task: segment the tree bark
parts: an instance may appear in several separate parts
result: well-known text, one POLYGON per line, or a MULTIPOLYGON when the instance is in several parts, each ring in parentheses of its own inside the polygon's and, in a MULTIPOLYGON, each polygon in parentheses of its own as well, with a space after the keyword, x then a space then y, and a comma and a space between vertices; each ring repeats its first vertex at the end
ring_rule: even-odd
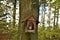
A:
POLYGON ((19 22, 20 22, 19 25, 20 23, 19 27, 18 32, 19 30, 19 39, 17 40, 38 40, 38 26, 36 24, 36 28, 35 33, 26 33, 25 30, 26 25, 24 21, 23 23, 22 20, 23 20, 31 14, 33 14, 37 19, 38 21, 38 1, 34 0, 20 0, 19 6, 21 7, 19 8, 20 10, 19 16, 20 14, 19 19, 20 17, 19 22))

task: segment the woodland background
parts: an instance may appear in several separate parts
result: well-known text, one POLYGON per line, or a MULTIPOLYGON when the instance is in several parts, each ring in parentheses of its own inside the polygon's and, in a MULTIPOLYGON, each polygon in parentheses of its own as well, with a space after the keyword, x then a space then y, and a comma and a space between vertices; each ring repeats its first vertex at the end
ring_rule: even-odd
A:
MULTIPOLYGON (((40 23, 38 25, 38 40, 60 40, 60 26, 59 22, 60 14, 60 0, 39 0, 39 4, 38 2, 39 8, 39 21, 40 23), (49 9, 46 8, 47 6, 48 8, 49 9), (47 21, 46 19, 47 17, 47 21), (47 12, 47 10, 48 10, 48 11, 47 12), (52 17, 52 15, 53 15, 53 16, 52 17), (47 26, 46 27, 46 25, 47 25, 47 26)), ((7 38, 9 35, 9 38, 7 39, 12 40, 20 40, 18 39, 19 35, 17 34, 19 34, 19 30, 20 22, 19 24, 20 16, 20 11, 19 13, 20 8, 18 7, 20 7, 19 2, 20 4, 20 0, 0 0, 0 34, 5 34, 6 35, 7 33, 7 38)), ((26 16, 25 14, 24 16, 26 16)), ((32 1, 33 1, 34 0, 32 0, 32 1)))

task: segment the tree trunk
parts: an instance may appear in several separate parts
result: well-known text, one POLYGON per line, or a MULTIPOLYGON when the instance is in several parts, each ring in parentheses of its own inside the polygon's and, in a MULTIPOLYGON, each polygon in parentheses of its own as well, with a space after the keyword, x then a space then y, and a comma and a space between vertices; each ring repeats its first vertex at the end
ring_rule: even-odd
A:
POLYGON ((19 16, 20 14, 19 19, 20 17, 19 22, 19 27, 18 31, 19 33, 18 38, 19 36, 18 40, 38 40, 38 26, 36 24, 36 28, 35 33, 26 33, 25 30, 26 25, 24 21, 23 23, 22 20, 24 20, 26 18, 31 14, 33 14, 37 19, 38 21, 38 1, 34 0, 20 0, 19 4, 20 8, 19 7, 20 11, 19 16))
POLYGON ((16 10, 16 0, 14 0, 13 5, 14 3, 14 7, 13 10, 14 8, 13 13, 13 26, 15 26, 15 22, 16 10))
POLYGON ((56 5, 55 7, 54 18, 54 30, 55 28, 55 21, 56 15, 55 17, 56 13, 56 5))
POLYGON ((58 25, 59 17, 59 8, 57 8, 57 23, 56 24, 58 29, 58 25))

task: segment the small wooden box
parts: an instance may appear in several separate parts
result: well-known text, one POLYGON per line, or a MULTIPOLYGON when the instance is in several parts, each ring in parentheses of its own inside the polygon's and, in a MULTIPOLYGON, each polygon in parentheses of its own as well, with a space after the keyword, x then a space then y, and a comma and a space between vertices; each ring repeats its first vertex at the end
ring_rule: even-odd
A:
POLYGON ((25 32, 35 32, 37 20, 36 19, 33 15, 29 15, 24 21, 26 22, 25 32))

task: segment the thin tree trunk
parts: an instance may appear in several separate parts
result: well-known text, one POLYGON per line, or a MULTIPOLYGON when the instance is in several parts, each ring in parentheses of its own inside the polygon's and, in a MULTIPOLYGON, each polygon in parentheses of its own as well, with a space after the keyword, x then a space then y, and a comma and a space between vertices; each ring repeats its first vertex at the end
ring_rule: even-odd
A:
POLYGON ((59 9, 57 9, 57 23, 56 24, 58 29, 58 23, 59 19, 58 21, 59 17, 59 9))
POLYGON ((19 18, 18 29, 18 33, 17 40, 21 40, 21 28, 20 30, 21 26, 21 0, 19 0, 19 18))
POLYGON ((49 28, 50 26, 50 21, 51 11, 50 2, 49 4, 49 28))
POLYGON ((16 10, 16 0, 14 0, 14 1, 13 5, 14 3, 14 7, 13 10, 14 8, 13 13, 13 26, 15 26, 15 22, 16 10))
POLYGON ((55 23, 56 11, 56 7, 55 7, 54 18, 54 29, 55 27, 55 23))

